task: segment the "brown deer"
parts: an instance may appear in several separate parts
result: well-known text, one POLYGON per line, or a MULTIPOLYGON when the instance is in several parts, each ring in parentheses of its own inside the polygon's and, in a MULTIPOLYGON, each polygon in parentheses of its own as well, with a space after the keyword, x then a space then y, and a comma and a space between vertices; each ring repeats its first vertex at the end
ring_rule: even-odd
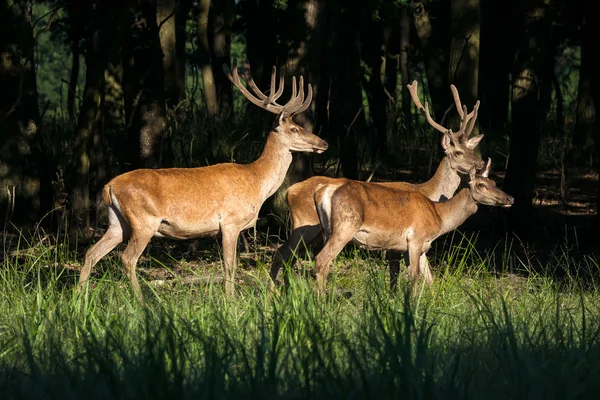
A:
MULTIPOLYGON (((426 101, 424 108, 418 97, 418 85, 416 80, 407 87, 416 106, 425 116, 430 125, 443 134, 441 142, 445 155, 432 178, 428 181, 420 184, 415 184, 404 182, 386 182, 376 183, 388 187, 398 189, 418 191, 434 202, 451 198, 461 183, 460 174, 468 174, 472 167, 483 168, 485 162, 475 154, 474 150, 484 135, 479 135, 469 138, 475 124, 480 103, 478 100, 472 111, 468 114, 466 107, 461 104, 459 94, 455 86, 451 85, 455 105, 461 120, 459 130, 455 133, 434 121, 429 112, 429 107, 426 101)), ((302 243, 311 244, 320 241, 322 230, 313 198, 316 188, 324 184, 337 184, 342 182, 342 178, 333 178, 322 176, 316 176, 293 185, 288 189, 287 198, 292 224, 292 233, 286 242, 274 254, 270 275, 274 282, 283 264, 289 262, 295 254, 303 249, 302 243)), ((390 261, 390 282, 393 290, 399 271, 399 260, 401 255, 395 252, 388 252, 387 256, 390 261)))
POLYGON ((308 108, 312 99, 312 87, 308 83, 308 95, 304 98, 303 76, 299 77, 299 88, 296 87, 296 78, 292 77, 292 97, 284 106, 276 103, 284 89, 284 78, 280 75, 279 88, 275 91, 276 71, 274 66, 271 78, 271 93, 267 96, 257 88, 250 73, 250 66, 246 61, 242 63, 243 69, 239 74, 235 59, 233 72, 224 64, 224 70, 229 79, 251 103, 278 115, 278 123, 268 136, 262 155, 251 164, 226 163, 196 168, 140 169, 120 175, 110 181, 103 189, 103 201, 108 210, 109 226, 103 237, 87 251, 80 277, 80 285, 86 282, 94 265, 121 242, 128 240, 127 246, 122 255, 122 261, 136 293, 142 299, 135 269, 138 259, 153 236, 164 236, 176 239, 188 239, 221 234, 222 240, 226 295, 233 294, 236 262, 236 248, 239 232, 255 225, 262 203, 280 187, 292 160, 292 152, 296 151, 321 153, 327 149, 328 143, 294 123, 292 117, 308 108), (240 75, 252 91, 254 95, 240 82, 240 75))
POLYGON ((427 284, 433 283, 433 277, 426 261, 426 253, 435 239, 459 226, 478 210, 478 204, 493 206, 510 207, 515 200, 497 187, 495 182, 488 178, 491 162, 489 158, 485 169, 479 174, 473 166, 469 174, 469 187, 461 190, 457 195, 446 201, 435 203, 420 192, 396 189, 377 184, 343 179, 335 183, 319 186, 314 195, 314 200, 327 242, 315 258, 318 293, 324 293, 327 276, 334 259, 348 242, 352 241, 364 248, 378 250, 391 250, 408 253, 410 275, 413 287, 421 273, 427 284))

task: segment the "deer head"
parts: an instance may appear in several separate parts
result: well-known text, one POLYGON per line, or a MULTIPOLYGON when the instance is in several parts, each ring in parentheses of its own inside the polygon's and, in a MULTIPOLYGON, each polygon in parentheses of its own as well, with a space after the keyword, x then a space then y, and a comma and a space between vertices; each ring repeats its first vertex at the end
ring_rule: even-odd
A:
POLYGON ((223 64, 223 69, 228 78, 250 102, 266 110, 278 115, 278 124, 272 131, 278 136, 282 143, 288 147, 290 151, 323 153, 328 147, 327 142, 295 123, 292 117, 306 110, 310 105, 313 96, 312 87, 308 82, 307 97, 304 96, 304 81, 301 75, 296 86, 296 77, 292 77, 292 94, 290 99, 285 105, 280 105, 276 101, 284 91, 284 77, 280 73, 279 85, 276 91, 276 66, 272 70, 270 90, 268 97, 257 86, 252 77, 249 64, 247 60, 242 61, 242 69, 238 71, 237 62, 234 58, 232 72, 226 64, 223 64), (253 94, 240 82, 240 77, 245 81, 247 86, 252 90, 253 94))
POLYGON ((467 114, 467 107, 462 105, 460 99, 458 92, 455 86, 451 84, 451 89, 454 99, 457 111, 461 119, 459 130, 455 132, 434 121, 429 112, 428 102, 423 106, 420 101, 418 95, 418 84, 416 80, 408 87, 413 101, 417 107, 425 116, 429 124, 434 128, 443 134, 441 144, 452 168, 463 174, 468 174, 472 167, 479 169, 483 168, 485 164, 483 160, 475 154, 474 150, 483 137, 483 135, 478 135, 469 139, 469 136, 473 130, 478 113, 480 102, 477 101, 472 111, 467 114))
POLYGON ((491 165, 491 159, 489 158, 484 170, 478 173, 475 168, 472 168, 469 173, 469 184, 472 197, 478 203, 483 205, 496 206, 507 208, 511 206, 514 202, 514 198, 496 187, 496 183, 488 177, 491 165))

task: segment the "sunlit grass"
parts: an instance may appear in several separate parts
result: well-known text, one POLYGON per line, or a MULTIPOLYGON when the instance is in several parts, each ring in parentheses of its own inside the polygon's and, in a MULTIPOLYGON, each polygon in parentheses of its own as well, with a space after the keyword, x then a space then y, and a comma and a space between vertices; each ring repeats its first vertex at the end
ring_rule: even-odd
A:
MULTIPOLYGON (((528 277, 497 272, 513 255, 509 247, 494 248, 495 255, 477 253, 473 244, 477 238, 456 235, 445 252, 432 250, 430 256, 437 280, 431 288, 422 286, 413 294, 405 277, 396 293, 390 293, 384 260, 380 253, 347 248, 336 261, 325 298, 317 298, 309 268, 293 268, 290 287, 273 296, 268 285, 269 253, 259 253, 255 268, 240 269, 238 290, 234 299, 225 299, 219 267, 201 271, 190 267, 185 273, 210 277, 193 283, 175 278, 167 285, 144 284, 146 303, 141 305, 133 295, 115 254, 103 260, 88 289, 78 293, 75 253, 52 239, 17 242, 5 256, 0 274, 0 392, 3 398, 73 397, 100 398, 187 398, 195 397, 232 398, 384 398, 404 396, 446 398, 581 398, 596 397, 600 391, 597 374, 600 367, 600 305, 596 285, 575 274, 556 282, 551 275, 530 273, 528 277)), ((159 261, 149 258, 141 269, 172 268, 178 260, 159 261)), ((582 261, 586 270, 598 266, 597 260, 589 258, 582 261)), ((556 255, 559 262, 577 263, 566 254, 556 255)))

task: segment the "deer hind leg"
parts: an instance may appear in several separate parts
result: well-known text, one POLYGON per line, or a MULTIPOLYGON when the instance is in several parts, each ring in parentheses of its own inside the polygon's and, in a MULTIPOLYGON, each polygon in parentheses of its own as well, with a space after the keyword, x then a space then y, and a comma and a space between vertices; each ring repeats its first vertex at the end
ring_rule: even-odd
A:
POLYGON ((140 228, 133 228, 129 241, 126 248, 121 257, 126 273, 130 280, 133 288, 140 301, 143 301, 143 297, 140 286, 137 279, 136 270, 136 266, 140 256, 158 229, 158 225, 156 229, 140 228))
POLYGON ((317 292, 320 296, 325 293, 326 280, 331 268, 334 259, 341 251, 347 243, 351 241, 362 224, 362 223, 356 214, 349 218, 339 219, 332 230, 329 238, 322 249, 317 255, 315 259, 317 287, 317 292))
MULTIPOLYGON (((283 265, 290 262, 305 252, 308 245, 312 243, 319 235, 321 231, 321 225, 311 225, 309 226, 302 226, 293 230, 288 240, 278 249, 273 258, 270 274, 273 285, 276 280, 278 274, 283 265)), ((287 287, 288 282, 286 273, 285 283, 287 287)))
POLYGON ((111 206, 108 207, 109 226, 102 238, 91 247, 86 253, 84 265, 80 273, 79 282, 80 286, 84 285, 89 278, 91 271, 95 264, 118 245, 129 237, 131 230, 129 225, 115 209, 111 206))
POLYGON ((429 263, 426 255, 425 253, 420 256, 419 261, 419 268, 420 272, 423 276, 427 284, 430 285, 432 284, 434 279, 430 269, 429 263))

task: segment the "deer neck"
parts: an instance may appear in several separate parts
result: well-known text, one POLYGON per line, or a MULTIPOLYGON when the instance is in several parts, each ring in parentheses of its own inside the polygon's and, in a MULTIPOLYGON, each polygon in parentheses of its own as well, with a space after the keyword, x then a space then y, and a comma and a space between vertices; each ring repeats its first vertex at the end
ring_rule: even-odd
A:
POLYGON ((455 169, 451 167, 448 158, 444 157, 437 168, 435 173, 431 179, 419 185, 419 191, 427 196, 431 201, 440 201, 452 198, 457 188, 460 186, 461 180, 460 176, 455 169))
POLYGON ((468 218, 478 210, 478 206, 471 194, 471 190, 468 188, 463 188, 458 194, 447 201, 434 203, 434 206, 442 222, 441 231, 439 235, 446 233, 460 226, 468 218))
POLYGON ((257 160, 250 164, 250 168, 258 180, 257 184, 260 188, 260 192, 263 200, 272 195, 282 184, 286 176, 289 167, 292 161, 292 155, 289 149, 281 140, 275 132, 271 132, 268 137, 263 151, 261 155, 257 160))

